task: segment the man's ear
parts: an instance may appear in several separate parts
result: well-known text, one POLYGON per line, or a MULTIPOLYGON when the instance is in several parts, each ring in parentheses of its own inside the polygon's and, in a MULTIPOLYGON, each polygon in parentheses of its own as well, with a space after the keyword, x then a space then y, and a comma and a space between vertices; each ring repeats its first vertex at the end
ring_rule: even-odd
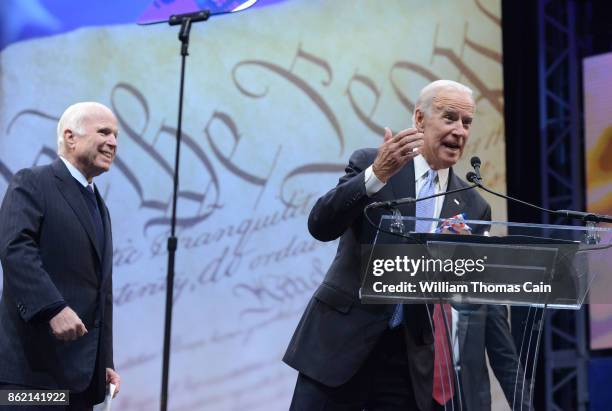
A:
POLYGON ((75 134, 69 129, 65 129, 63 133, 64 143, 65 147, 69 149, 70 149, 74 148, 75 142, 75 134))
POLYGON ((423 132, 424 130, 424 120, 425 116, 423 112, 418 106, 415 110, 415 127, 417 128, 418 132, 423 132))

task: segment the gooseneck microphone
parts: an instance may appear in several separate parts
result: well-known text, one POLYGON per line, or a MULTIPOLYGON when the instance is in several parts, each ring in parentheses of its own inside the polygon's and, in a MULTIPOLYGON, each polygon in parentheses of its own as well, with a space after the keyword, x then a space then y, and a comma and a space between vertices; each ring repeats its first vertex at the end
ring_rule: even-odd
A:
POLYGON ((474 184, 479 185, 481 184, 481 180, 479 176, 473 171, 471 171, 466 174, 466 180, 474 184))
MULTIPOLYGON (((475 173, 474 173, 479 183, 482 183, 482 179, 480 171, 481 163, 481 159, 477 156, 473 156, 470 161, 471 164, 474 169, 475 173)), ((468 181, 472 182, 473 181, 468 179, 468 181)))

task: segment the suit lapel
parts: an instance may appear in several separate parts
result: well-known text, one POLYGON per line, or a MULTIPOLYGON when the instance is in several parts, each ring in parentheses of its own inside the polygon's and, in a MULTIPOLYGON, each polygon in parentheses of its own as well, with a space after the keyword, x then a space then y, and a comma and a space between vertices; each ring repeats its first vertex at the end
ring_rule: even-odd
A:
MULTIPOLYGON (((456 193, 445 195, 442 208, 440 214, 440 218, 449 218, 457 215, 465 211, 467 204, 463 197, 463 192, 456 193)), ((455 176, 452 167, 449 171, 447 191, 449 191, 460 188, 458 177, 455 176)), ((470 215, 465 218, 468 219, 470 215)))
MULTIPOLYGON (((394 199, 409 197, 416 198, 415 189, 415 173, 414 162, 411 161, 403 167, 400 171, 390 178, 389 182, 390 190, 392 191, 394 199)), ((414 216, 416 211, 415 203, 401 205, 399 208, 403 216, 414 216)))
POLYGON ((95 250, 99 260, 102 261, 101 251, 98 247, 92 220, 84 198, 72 176, 61 159, 57 158, 52 164, 52 168, 56 177, 56 183, 60 192, 66 201, 70 206, 76 215, 79 221, 85 230, 89 238, 91 243, 95 250))

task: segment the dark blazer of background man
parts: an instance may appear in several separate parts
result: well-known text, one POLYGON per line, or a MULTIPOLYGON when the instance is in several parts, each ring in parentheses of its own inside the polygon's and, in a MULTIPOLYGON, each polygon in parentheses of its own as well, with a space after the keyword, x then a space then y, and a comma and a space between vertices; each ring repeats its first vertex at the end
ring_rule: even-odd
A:
POLYGON ((458 310, 457 327, 457 342, 459 350, 458 363, 461 367, 461 387, 463 394, 463 406, 465 410, 484 411, 491 410, 492 402, 490 389, 489 376, 485 355, 485 348, 492 369, 511 409, 532 410, 529 389, 529 381, 523 383, 524 372, 523 367, 519 363, 515 345, 510 333, 506 306, 492 305, 480 305, 465 304, 454 307, 458 310))
POLYGON ((90 409, 93 404, 103 401, 107 381, 119 385, 119 377, 113 366, 112 301, 112 238, 109 212, 92 181, 94 177, 108 170, 115 156, 117 145, 117 120, 109 108, 97 103, 77 103, 66 110, 58 123, 58 151, 61 157, 49 165, 24 169, 16 173, 9 186, 0 209, 0 259, 3 270, 3 288, 0 303, 0 387, 27 387, 71 390, 71 409, 90 409), (86 184, 91 185, 96 194, 87 191, 86 184))
MULTIPOLYGON (((433 338, 429 314, 425 305, 405 305, 401 333, 388 327, 395 305, 361 305, 358 295, 360 284, 360 246, 373 243, 375 232, 363 217, 363 210, 369 203, 405 197, 416 197, 414 158, 421 153, 431 169, 448 169, 447 191, 467 186, 454 172, 452 167, 459 159, 468 138, 474 107, 471 91, 461 84, 449 81, 433 82, 422 90, 416 105, 414 121, 416 128, 406 129, 394 135, 386 128, 383 144, 377 149, 361 149, 352 154, 343 176, 335 187, 317 201, 309 216, 308 227, 311 234, 320 241, 329 241, 340 238, 337 253, 322 283, 315 292, 299 323, 283 359, 289 365, 298 370, 299 374, 291 406, 291 410, 378 410, 428 410, 432 408, 433 354, 433 338), (391 357, 386 351, 397 351, 402 350, 401 355, 391 357)), ((470 219, 491 220, 490 207, 475 190, 445 195, 439 215, 443 219, 465 212, 470 219)), ((415 215, 415 205, 404 205, 399 210, 405 215, 415 215)))

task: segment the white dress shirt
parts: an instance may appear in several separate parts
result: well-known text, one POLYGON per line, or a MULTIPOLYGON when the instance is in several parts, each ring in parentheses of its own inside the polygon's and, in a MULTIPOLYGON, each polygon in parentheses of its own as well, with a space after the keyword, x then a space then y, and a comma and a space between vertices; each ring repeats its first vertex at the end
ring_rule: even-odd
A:
MULTIPOLYGON (((59 158, 61 159, 68 169, 68 170, 73 177, 85 188, 90 184, 80 170, 79 170, 67 160, 64 157, 60 156, 59 158)), ((93 179, 91 183, 93 189, 94 188, 93 183, 93 179)))

